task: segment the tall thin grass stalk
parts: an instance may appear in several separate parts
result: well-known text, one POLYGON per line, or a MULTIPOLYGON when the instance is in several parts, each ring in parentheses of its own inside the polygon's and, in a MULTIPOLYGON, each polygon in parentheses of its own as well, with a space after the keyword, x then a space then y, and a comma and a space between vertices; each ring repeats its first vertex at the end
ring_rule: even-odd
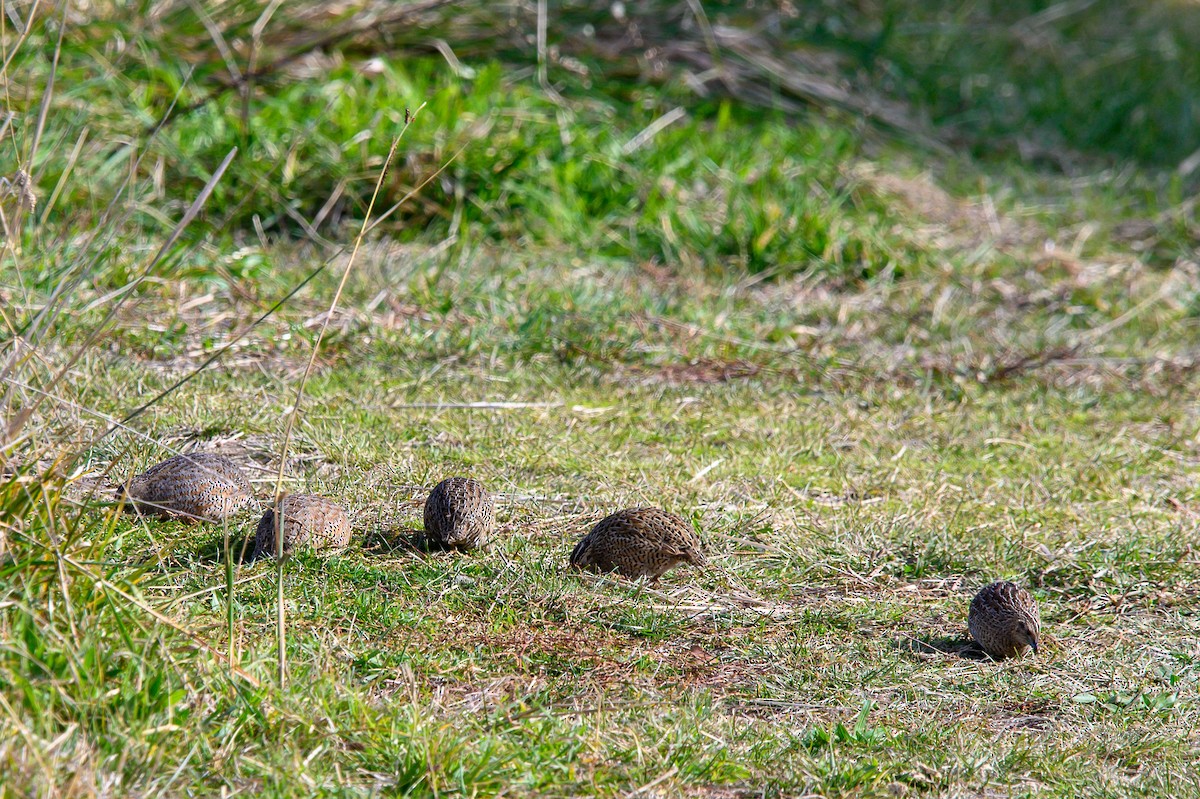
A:
MULTIPOLYGON (((26 337, 30 342, 36 345, 43 334, 50 330, 58 317, 64 311, 67 304, 65 300, 82 281, 95 270, 108 246, 130 214, 132 206, 127 205, 123 216, 115 213, 119 203, 133 182, 142 161, 150 151, 149 145, 157 136, 171 117, 182 93, 191 81, 193 70, 189 70, 176 92, 164 115, 149 134, 143 143, 142 152, 135 160, 132 168, 110 198, 97 222, 86 233, 89 237, 85 246, 92 252, 91 257, 66 270, 44 305, 27 328, 26 337)), ((13 362, 5 365, 5 374, 14 367, 13 362)))
MULTIPOLYGON (((93 583, 120 597, 128 603, 189 639, 197 649, 206 653, 213 657, 219 662, 221 658, 221 653, 196 633, 188 629, 143 601, 124 590, 98 573, 69 555, 63 554, 60 559, 75 571, 93 583)), ((230 672, 256 687, 260 687, 260 683, 255 677, 239 667, 231 665, 230 672)))
POLYGON ((40 207, 39 224, 44 224, 61 194, 67 185, 82 152, 83 147, 90 134, 90 128, 84 127, 77 138, 73 148, 67 159, 59 179, 47 200, 40 207))
POLYGON ((281 690, 286 685, 286 632, 284 598, 284 558, 282 506, 279 501, 286 460, 286 455, 295 423, 301 407, 305 387, 314 366, 317 355, 330 320, 338 304, 364 238, 369 228, 372 213, 381 188, 401 139, 416 117, 410 116, 399 134, 393 140, 375 185, 374 190, 352 251, 320 328, 304 372, 297 388, 296 399, 287 420, 274 493, 275 521, 276 526, 275 535, 277 591, 277 607, 276 611, 278 658, 278 682, 281 690))
POLYGON ((53 784, 54 776, 41 753, 34 737, 26 725, 21 720, 16 711, 6 699, 3 692, 0 692, 0 704, 17 730, 25 741, 29 751, 43 772, 47 780, 47 784, 53 784))
MULTIPOLYGON (((220 348, 185 375, 136 408, 120 420, 122 425, 127 424, 163 399, 194 378, 223 356, 286 303, 326 268, 344 247, 331 255, 271 307, 235 334, 220 348)), ((334 99, 330 99, 321 115, 316 116, 292 142, 286 154, 277 160, 276 164, 259 176, 251 188, 230 212, 219 227, 226 227, 229 220, 235 217, 249 200, 256 195, 259 188, 288 162, 303 142, 307 141, 319 122, 333 106, 334 99)), ((92 444, 98 443, 116 430, 117 426, 109 426, 92 444)))
MULTIPOLYGON (((237 148, 233 148, 214 172, 165 241, 137 278, 127 287, 120 299, 112 303, 105 316, 47 384, 44 391, 52 393, 58 384, 71 370, 82 356, 91 349, 101 332, 105 330, 129 297, 133 295, 133 290, 145 280, 159 263, 165 259, 177 240, 196 217, 237 153, 237 148)), ((30 404, 16 413, 4 430, 0 432, 0 445, 12 439, 39 407, 45 397, 40 396, 30 404)))
POLYGON ((230 531, 228 516, 223 521, 223 550, 226 604, 229 668, 233 668, 237 658, 235 635, 234 589, 235 575, 233 563, 230 531))
MULTIPOLYGON (((29 150, 29 168, 32 172, 45 128, 48 115, 54 94, 54 87, 61 56, 65 32, 67 28, 66 19, 68 8, 65 2, 61 8, 61 17, 59 21, 59 29, 50 70, 41 98, 34 138, 29 150)), ((31 26, 33 19, 32 12, 26 24, 27 31, 31 26)))
MULTIPOLYGON (((12 51, 4 54, 5 59, 2 66, 0 66, 0 80, 3 80, 5 85, 6 101, 8 100, 7 93, 7 89, 9 82, 7 79, 7 71, 12 59, 13 59, 30 33, 33 27, 32 23, 36 16, 40 0, 34 0, 25 21, 24 30, 20 32, 19 38, 14 44, 12 51)), ((0 30, 0 33, 6 33, 6 31, 0 30)), ((6 103, 10 108, 12 103, 6 103)))

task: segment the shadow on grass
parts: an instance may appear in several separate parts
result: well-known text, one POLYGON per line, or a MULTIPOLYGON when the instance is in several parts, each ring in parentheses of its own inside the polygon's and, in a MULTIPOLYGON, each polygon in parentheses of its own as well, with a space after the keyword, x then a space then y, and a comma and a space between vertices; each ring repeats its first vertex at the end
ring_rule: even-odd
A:
POLYGON ((955 636, 932 637, 928 636, 909 636, 895 641, 895 646, 900 652, 918 656, 936 654, 954 655, 964 659, 981 661, 989 659, 985 652, 970 638, 955 636))
MULTIPOLYGON (((387 525, 377 525, 367 530, 364 535, 362 547, 365 552, 375 555, 394 555, 407 554, 420 556, 425 554, 425 550, 421 547, 422 530, 412 529, 387 525)), ((244 535, 239 533, 230 535, 230 546, 235 562, 244 565, 253 565, 257 560, 254 556, 255 534, 244 535)), ((219 563, 224 561, 224 537, 219 535, 187 553, 193 559, 206 562, 219 563)))
MULTIPOLYGON (((254 534, 246 535, 231 532, 229 542, 230 550, 235 561, 243 566, 254 562, 253 554, 255 542, 254 534)), ((224 562, 224 556, 225 540, 222 534, 207 541, 191 553, 196 560, 215 563, 224 562)))
POLYGON ((406 527, 384 523, 376 525, 368 530, 364 538, 363 550, 375 554, 389 555, 401 553, 408 553, 419 556, 440 555, 451 553, 464 554, 463 550, 446 545, 441 542, 427 538, 424 529, 406 527))
POLYGON ((415 555, 424 555, 422 543, 424 531, 421 529, 409 528, 385 523, 376 525, 369 529, 364 536, 363 547, 365 551, 373 554, 386 555, 406 554, 415 555))

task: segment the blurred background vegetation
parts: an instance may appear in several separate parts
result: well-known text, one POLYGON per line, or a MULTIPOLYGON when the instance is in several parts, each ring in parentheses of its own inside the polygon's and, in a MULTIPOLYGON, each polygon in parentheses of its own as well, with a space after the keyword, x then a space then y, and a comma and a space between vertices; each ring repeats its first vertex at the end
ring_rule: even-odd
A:
MULTIPOLYGON (((444 2, 261 3, 101 2, 81 7, 44 4, 8 67, 9 154, 51 198, 38 212, 43 226, 97 214, 134 171, 138 226, 169 226, 233 147, 239 152, 205 209, 206 231, 337 238, 341 223, 362 217, 377 171, 408 110, 420 111, 384 187, 387 208, 447 167, 385 223, 391 235, 411 239, 563 245, 605 255, 785 274, 816 268, 853 278, 912 272, 929 258, 905 237, 887 207, 860 186, 846 166, 867 148, 913 147, 953 185, 954 163, 974 156, 985 171, 1072 176, 1110 170, 1114 202, 1101 214, 1152 214, 1193 194, 1200 179, 1200 8, 1183 2, 811 0, 807 2, 574 2, 536 3, 444 2)), ((1154 251, 1172 263, 1194 229, 1195 209, 1167 241, 1154 251)))

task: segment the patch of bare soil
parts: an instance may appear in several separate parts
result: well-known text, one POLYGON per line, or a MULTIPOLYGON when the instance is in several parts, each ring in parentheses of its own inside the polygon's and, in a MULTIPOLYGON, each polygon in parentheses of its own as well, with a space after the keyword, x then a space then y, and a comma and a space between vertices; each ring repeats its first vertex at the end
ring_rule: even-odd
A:
POLYGON ((737 381, 769 376, 782 376, 800 379, 801 371, 795 368, 758 363, 745 359, 692 358, 686 359, 681 356, 679 361, 651 365, 633 364, 615 364, 611 380, 626 385, 662 384, 673 386, 728 384, 737 381))
POLYGON ((1041 237, 1041 231, 1034 225, 999 214, 991 197, 984 195, 976 200, 964 200, 952 196, 935 183, 930 175, 907 176, 880 172, 873 163, 861 162, 851 167, 850 174, 869 190, 881 196, 896 199, 927 224, 909 232, 939 246, 959 249, 974 248, 986 242, 1002 248, 1031 245, 1041 237))
POLYGON ((698 359, 686 363, 668 364, 651 373, 649 378, 674 385, 685 384, 705 384, 724 383, 739 379, 751 378, 758 375, 764 369, 760 365, 741 359, 730 360, 698 359))
MULTIPOLYGON (((606 691, 609 685, 639 686, 651 693, 661 693, 664 683, 674 688, 689 686, 712 688, 718 695, 735 694, 752 695, 765 677, 780 672, 780 662, 745 653, 727 639, 726 633, 698 627, 673 640, 654 642, 583 619, 568 621, 532 619, 523 624, 498 630, 483 617, 458 614, 446 618, 429 643, 432 648, 474 653, 482 668, 517 672, 513 679, 525 683, 568 678, 576 682, 580 695, 606 691)), ((785 636, 790 632, 780 627, 774 635, 785 636)))
POLYGON ((1054 724, 1054 719, 1058 714, 1059 706, 1042 699, 1031 699, 1020 702, 1005 702, 990 708, 988 723, 991 728, 1002 731, 1021 732, 1038 732, 1050 729, 1054 724))

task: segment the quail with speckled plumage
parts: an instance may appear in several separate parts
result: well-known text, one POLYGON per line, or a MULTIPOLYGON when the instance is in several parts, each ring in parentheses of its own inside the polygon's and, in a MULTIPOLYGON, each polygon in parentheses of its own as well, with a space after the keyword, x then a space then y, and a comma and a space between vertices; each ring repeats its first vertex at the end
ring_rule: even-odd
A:
POLYGON ((485 546, 493 530, 495 521, 495 504, 491 493, 477 480, 461 477, 451 477, 442 481, 433 489, 424 506, 424 541, 426 545, 435 548, 468 550, 485 546))
POLYGON ((118 489, 118 496, 125 495, 139 512, 171 517, 179 517, 189 521, 220 521, 236 513, 253 501, 250 483, 239 467, 230 459, 214 453, 194 452, 175 456, 134 477, 118 489))
POLYGON ((277 554, 276 534, 278 526, 282 528, 283 550, 285 557, 298 549, 325 550, 329 551, 343 549, 349 544, 351 532, 350 521, 343 507, 328 498, 310 494, 295 494, 283 497, 275 508, 269 508, 263 515, 257 527, 253 558, 272 557, 277 554), (277 519, 276 509, 282 510, 277 519))
POLYGON ((684 562, 703 568, 707 563, 700 539, 690 524, 678 516, 656 508, 643 507, 619 511, 603 519, 577 543, 570 556, 570 563, 574 568, 602 572, 616 572, 631 578, 648 577, 653 581, 678 564, 684 562))
POLYGON ((988 655, 995 659, 1021 656, 1028 647, 1036 655, 1039 649, 1040 623, 1039 612, 1035 601, 1028 591, 1011 582, 997 581, 980 590, 970 604, 968 623, 970 633, 988 655))

